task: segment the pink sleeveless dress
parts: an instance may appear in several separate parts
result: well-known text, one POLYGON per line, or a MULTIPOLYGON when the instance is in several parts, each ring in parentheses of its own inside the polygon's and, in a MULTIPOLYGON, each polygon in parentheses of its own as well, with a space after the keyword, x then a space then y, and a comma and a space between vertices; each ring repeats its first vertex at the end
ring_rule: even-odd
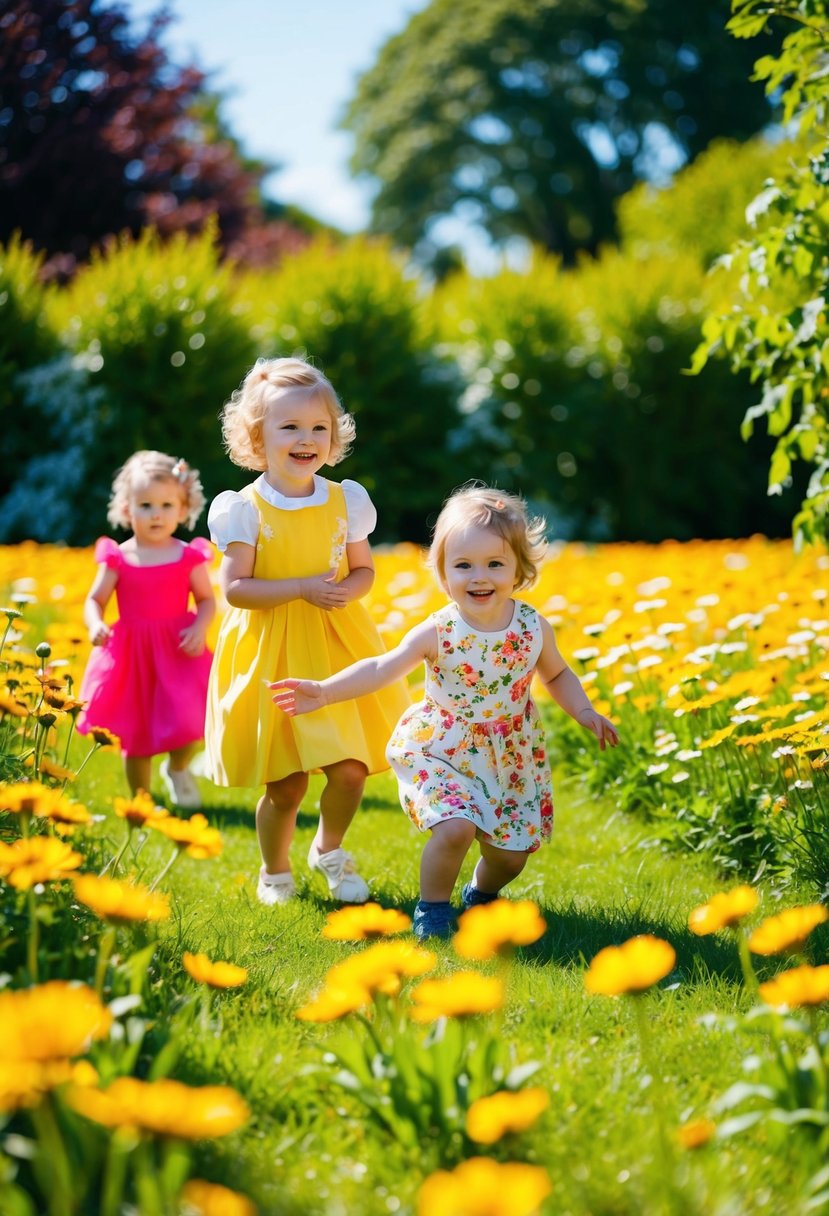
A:
POLYGON ((197 657, 188 657, 179 647, 179 633, 195 620, 195 612, 189 608, 190 573, 194 566, 213 560, 212 545, 200 537, 182 546, 181 560, 156 566, 129 565, 115 540, 101 537, 95 546, 95 559, 119 574, 115 592, 119 615, 107 644, 92 649, 78 696, 87 704, 78 718, 77 729, 82 735, 101 725, 119 736, 125 755, 151 756, 186 746, 203 738, 207 686, 212 656, 208 650, 197 657))

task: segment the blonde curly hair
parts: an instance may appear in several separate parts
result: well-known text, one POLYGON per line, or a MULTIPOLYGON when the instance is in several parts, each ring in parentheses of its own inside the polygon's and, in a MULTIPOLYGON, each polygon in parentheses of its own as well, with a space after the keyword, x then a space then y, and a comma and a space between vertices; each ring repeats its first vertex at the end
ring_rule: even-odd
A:
POLYGON ((353 417, 344 410, 331 383, 323 373, 304 360, 296 357, 258 359, 224 407, 221 414, 224 445, 231 460, 238 466, 257 471, 264 471, 267 467, 262 438, 262 424, 275 391, 294 390, 309 397, 318 397, 324 404, 330 416, 332 425, 330 453, 327 464, 336 464, 346 456, 356 431, 353 417))
POLYGON ((449 537, 453 532, 472 526, 481 527, 500 536, 516 557, 516 591, 531 586, 537 579, 539 567, 546 551, 545 531, 547 522, 541 517, 529 517, 524 501, 519 497, 478 483, 474 483, 457 489, 445 502, 436 522, 429 554, 428 563, 442 588, 448 592, 445 569, 446 548, 449 537))
POLYGON ((116 473, 108 506, 107 519, 113 527, 130 528, 129 498, 134 485, 139 476, 151 481, 171 480, 177 484, 188 511, 185 523, 188 529, 192 530, 205 505, 205 498, 198 471, 190 467, 184 460, 153 450, 141 450, 134 453, 116 473))

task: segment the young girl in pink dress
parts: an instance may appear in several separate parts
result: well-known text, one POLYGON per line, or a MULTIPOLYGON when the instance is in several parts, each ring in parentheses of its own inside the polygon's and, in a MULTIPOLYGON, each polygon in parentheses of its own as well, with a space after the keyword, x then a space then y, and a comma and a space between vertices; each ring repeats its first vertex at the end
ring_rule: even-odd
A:
POLYGON ((415 909, 413 929, 417 937, 449 937, 456 915, 450 900, 462 863, 476 838, 481 852, 472 880, 460 892, 463 909, 490 901, 522 871, 530 854, 551 836, 553 821, 552 791, 543 728, 529 689, 535 674, 559 705, 597 738, 600 748, 619 743, 615 726, 594 709, 582 685, 557 648, 552 627, 531 605, 513 596, 534 581, 543 550, 543 521, 528 521, 521 499, 487 487, 471 486, 450 497, 437 519, 430 556, 431 566, 451 602, 411 630, 396 648, 375 658, 367 658, 322 681, 286 679, 272 682, 275 703, 290 716, 307 713, 378 688, 426 663, 425 698, 402 715, 386 751, 398 781, 402 806, 419 830, 431 833, 421 858, 421 897, 415 909))
POLYGON ((101 725, 119 737, 131 792, 150 789, 152 756, 167 752, 170 756, 161 765, 161 775, 172 804, 190 808, 202 804, 198 787, 188 765, 204 733, 206 690, 212 656, 205 646, 205 634, 215 612, 215 601, 207 570, 214 552, 208 541, 198 538, 186 543, 173 536, 180 523, 192 528, 205 503, 198 473, 182 461, 156 451, 140 451, 131 456, 115 477, 107 517, 112 526, 132 529, 132 536, 120 544, 109 538, 98 539, 94 557, 100 568, 85 602, 84 617, 94 649, 84 674, 79 696, 86 704, 76 727, 82 735, 101 725), (114 592, 120 616, 112 628, 104 622, 104 611, 114 592))

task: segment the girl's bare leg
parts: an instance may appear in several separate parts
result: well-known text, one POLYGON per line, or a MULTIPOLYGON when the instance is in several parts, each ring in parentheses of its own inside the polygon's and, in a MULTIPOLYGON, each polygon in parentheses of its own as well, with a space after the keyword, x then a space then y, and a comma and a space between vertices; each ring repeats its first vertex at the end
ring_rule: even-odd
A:
POLYGON ((521 873, 527 861, 528 853, 499 849, 483 841, 480 843, 481 855, 476 867, 473 878, 473 884, 480 891, 487 894, 495 894, 521 873))
POLYGON ((151 783, 151 769, 152 757, 146 756, 131 756, 124 756, 125 771, 128 783, 133 797, 141 788, 149 794, 151 783))
POLYGON ((199 748, 199 744, 194 742, 181 748, 169 751, 169 767, 171 771, 180 772, 187 768, 199 748))
POLYGON ((357 760, 347 759, 323 768, 327 781, 320 797, 320 821, 315 841, 319 853, 324 854, 340 846, 360 804, 367 775, 365 764, 357 760))
POLYGON ((290 872, 289 848, 294 834, 298 809, 308 787, 308 774, 301 772, 296 772, 278 781, 268 783, 256 809, 256 826, 259 845, 265 870, 271 874, 290 872))
POLYGON ((429 903, 450 901, 461 866, 470 846, 475 839, 477 830, 474 824, 464 819, 457 818, 444 820, 434 827, 421 856, 420 877, 421 899, 429 903))

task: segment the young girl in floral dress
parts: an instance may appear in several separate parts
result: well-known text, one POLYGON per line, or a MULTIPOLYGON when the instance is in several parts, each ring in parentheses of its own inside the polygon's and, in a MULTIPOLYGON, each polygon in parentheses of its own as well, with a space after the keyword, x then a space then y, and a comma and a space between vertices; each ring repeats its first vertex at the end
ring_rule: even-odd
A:
POLYGON ((461 896, 463 908, 490 901, 523 870, 528 856, 550 837, 553 823, 552 791, 543 730, 529 687, 535 673, 565 712, 596 735, 600 748, 619 743, 615 726, 593 708, 576 675, 560 655, 551 625, 533 608, 513 595, 533 582, 544 550, 542 520, 529 521, 522 500, 490 488, 473 486, 462 489, 447 500, 437 521, 430 553, 431 568, 452 602, 410 631, 395 650, 363 661, 323 681, 288 679, 273 683, 275 703, 289 715, 307 713, 385 685, 425 662, 426 696, 401 717, 386 752, 397 777, 402 806, 418 828, 431 833, 421 859, 421 895, 414 914, 414 933, 420 937, 451 935, 456 914, 450 900, 461 865, 473 840, 478 839, 481 854, 471 882, 464 886, 461 896))

